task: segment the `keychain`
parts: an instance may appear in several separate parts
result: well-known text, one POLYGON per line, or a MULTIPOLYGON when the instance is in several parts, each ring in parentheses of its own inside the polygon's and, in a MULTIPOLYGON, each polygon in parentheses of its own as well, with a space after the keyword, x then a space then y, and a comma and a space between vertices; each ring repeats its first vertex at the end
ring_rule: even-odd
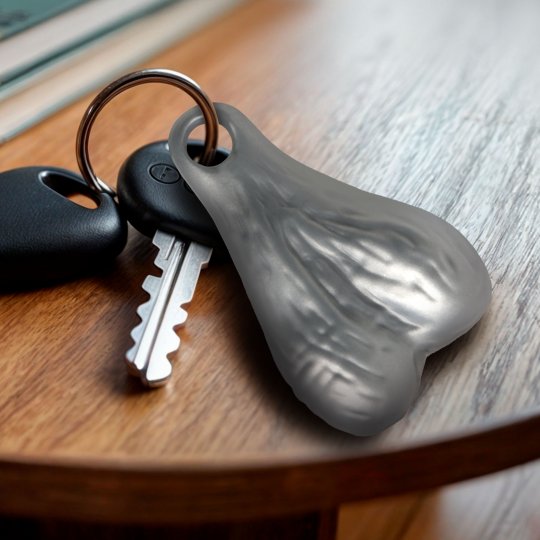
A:
MULTIPOLYGON (((374 435, 402 418, 416 396, 426 358, 469 330, 481 318, 491 299, 491 284, 486 268, 476 251, 454 227, 427 211, 352 187, 299 163, 273 145, 240 111, 227 104, 212 105, 205 94, 194 93, 203 113, 196 107, 178 118, 170 133, 169 151, 180 174, 206 208, 222 238, 237 269, 260 324, 277 367, 298 398, 330 425, 355 435, 374 435), (207 137, 202 163, 193 158, 188 138, 193 129, 205 122, 207 137), (218 163, 212 161, 217 143, 217 121, 227 129, 232 139, 232 151, 218 163)), ((164 300, 159 306, 158 297, 180 301, 175 292, 190 280, 191 293, 203 262, 199 261, 190 274, 178 260, 170 283, 147 286, 151 301, 139 309, 142 324, 134 331, 135 349, 143 341, 154 344, 131 367, 151 384, 150 371, 158 384, 170 376, 170 362, 157 350, 170 336, 159 339, 159 323, 146 332, 158 309, 163 321, 177 320, 180 307, 164 300)), ((146 70, 126 76, 109 86, 95 99, 82 123, 79 140, 81 170, 88 184, 101 191, 104 184, 95 176, 87 158, 87 138, 91 124, 104 104, 124 89, 148 80, 177 84, 185 76, 166 70, 146 70)), ((171 268, 165 257, 179 241, 174 231, 164 231, 157 211, 154 242, 162 247, 156 263, 168 277, 171 268)), ((135 213, 144 211, 145 201, 135 213)))
POLYGON ((66 169, 44 166, 29 166, 0 172, 0 291, 37 287, 79 277, 107 267, 124 248, 127 238, 127 222, 120 214, 116 203, 109 194, 90 189, 79 175, 66 169), (72 201, 69 197, 76 194, 86 196, 94 202, 96 208, 87 208, 72 201))
POLYGON ((426 357, 466 332, 481 318, 491 299, 491 284, 486 268, 476 251, 459 232, 443 220, 424 210, 356 189, 299 163, 270 143, 242 113, 229 105, 216 104, 220 123, 230 132, 233 152, 221 164, 206 168, 188 157, 186 150, 189 133, 203 121, 198 110, 192 110, 176 120, 169 138, 170 151, 177 168, 213 218, 235 264, 279 370, 302 402, 333 426, 356 435, 371 435, 401 419, 416 396, 426 357))

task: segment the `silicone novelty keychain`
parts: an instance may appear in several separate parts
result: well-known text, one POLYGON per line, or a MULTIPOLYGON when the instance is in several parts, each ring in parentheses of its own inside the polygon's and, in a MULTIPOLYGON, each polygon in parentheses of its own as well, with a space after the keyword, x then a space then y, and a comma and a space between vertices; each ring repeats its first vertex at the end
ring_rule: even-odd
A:
POLYGON ((198 110, 189 111, 177 120, 170 134, 169 148, 176 167, 213 218, 235 264, 279 370, 300 400, 332 426, 356 435, 372 435, 402 418, 416 396, 426 357, 468 331, 480 318, 491 300, 491 284, 485 265, 471 244, 452 226, 427 211, 352 187, 301 164, 275 147, 241 112, 227 104, 215 104, 219 119, 232 138, 232 152, 226 160, 212 168, 199 164, 187 155, 188 135, 203 120, 198 110))

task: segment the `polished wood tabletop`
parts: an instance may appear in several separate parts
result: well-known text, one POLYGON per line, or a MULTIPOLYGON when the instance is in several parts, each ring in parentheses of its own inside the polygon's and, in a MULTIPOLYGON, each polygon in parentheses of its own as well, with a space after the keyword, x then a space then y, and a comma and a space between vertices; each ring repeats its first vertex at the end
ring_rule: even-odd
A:
MULTIPOLYGON (((540 246, 540 38, 537 29, 540 7, 536 2, 454 1, 340 0, 329 2, 262 0, 246 3, 144 65, 179 70, 198 81, 214 101, 230 103, 244 112, 277 146, 304 163, 362 189, 424 208, 448 221, 466 236, 484 259, 493 282, 493 300, 486 315, 468 334, 428 359, 419 396, 405 418, 378 436, 360 439, 331 429, 297 401, 278 373, 233 264, 215 261, 201 275, 185 328, 179 331, 182 347, 173 357, 173 375, 167 387, 149 391, 127 374, 123 356, 131 344, 130 330, 138 321, 135 308, 147 298, 140 286, 146 274, 154 273, 152 241, 131 229, 128 245, 113 268, 93 276, 38 290, 0 295, 0 512, 24 515, 72 517, 131 522, 178 522, 251 518, 333 508, 343 502, 438 485, 490 472, 540 457, 540 246)), ((122 161, 142 144, 167 137, 172 122, 193 103, 176 89, 155 83, 127 91, 108 105, 96 122, 90 145, 92 160, 100 176, 113 184, 122 161)), ((93 95, 88 95, 0 148, 1 169, 40 164, 76 169, 75 136, 80 118, 93 95)))

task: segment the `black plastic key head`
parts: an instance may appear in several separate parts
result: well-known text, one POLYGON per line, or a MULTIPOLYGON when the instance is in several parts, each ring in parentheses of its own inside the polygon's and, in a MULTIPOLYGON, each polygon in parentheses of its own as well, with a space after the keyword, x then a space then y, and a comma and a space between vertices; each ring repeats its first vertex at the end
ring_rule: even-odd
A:
MULTIPOLYGON (((171 233, 189 241, 193 241, 212 247, 223 248, 221 237, 211 217, 178 172, 169 154, 167 141, 160 141, 146 145, 134 152, 122 165, 118 179, 118 192, 119 204, 130 223, 143 234, 152 237, 157 230, 171 233)), ((199 155, 203 148, 203 142, 191 141, 188 146, 188 151, 192 157, 199 155)), ((229 156, 226 150, 218 149, 215 162, 220 163, 229 156)))
POLYGON ((80 276, 102 268, 121 252, 127 240, 127 224, 111 196, 95 192, 89 188, 81 177, 67 170, 50 167, 25 167, 0 173, 0 290, 47 284, 80 276), (68 197, 76 194, 84 195, 95 203, 95 208, 82 207, 68 197))

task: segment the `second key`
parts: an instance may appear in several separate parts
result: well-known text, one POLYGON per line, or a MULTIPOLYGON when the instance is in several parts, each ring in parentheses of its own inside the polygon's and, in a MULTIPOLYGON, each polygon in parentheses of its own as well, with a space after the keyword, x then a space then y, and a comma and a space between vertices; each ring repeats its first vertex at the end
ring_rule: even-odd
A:
MULTIPOLYGON (((182 307, 191 301, 201 269, 208 264, 214 247, 223 249, 222 240, 210 216, 179 174, 170 157, 166 140, 144 146, 135 152, 124 162, 118 177, 118 194, 120 206, 130 223, 143 234, 153 238, 153 242, 159 250, 154 263, 162 272, 160 276, 148 275, 142 284, 143 288, 149 295, 149 300, 140 306, 137 311, 141 321, 132 331, 133 345, 126 354, 126 361, 131 372, 139 377, 145 385, 152 387, 164 385, 173 371, 169 356, 180 347, 180 340, 174 329, 186 323, 187 313, 182 307)), ((191 141, 187 149, 193 157, 199 155, 203 146, 202 142, 191 141)), ((225 160, 229 153, 219 148, 215 160, 216 164, 225 160)))

